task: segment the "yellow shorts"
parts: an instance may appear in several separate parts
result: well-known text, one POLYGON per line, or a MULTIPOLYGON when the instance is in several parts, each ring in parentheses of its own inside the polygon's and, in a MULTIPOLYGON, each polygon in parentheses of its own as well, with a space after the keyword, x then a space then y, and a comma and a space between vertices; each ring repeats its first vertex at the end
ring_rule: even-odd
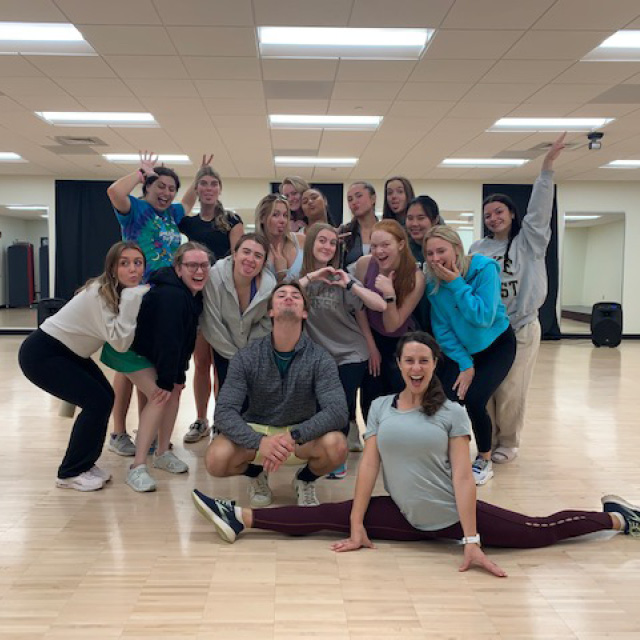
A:
MULTIPOLYGON (((269 436, 281 434, 290 431, 292 427, 282 427, 252 423, 248 424, 255 432, 269 436)), ((289 456, 284 465, 297 466, 306 464, 306 460, 301 459, 293 454, 289 456)), ((253 461, 254 464, 258 464, 264 461, 260 452, 258 450, 256 457, 253 461)))

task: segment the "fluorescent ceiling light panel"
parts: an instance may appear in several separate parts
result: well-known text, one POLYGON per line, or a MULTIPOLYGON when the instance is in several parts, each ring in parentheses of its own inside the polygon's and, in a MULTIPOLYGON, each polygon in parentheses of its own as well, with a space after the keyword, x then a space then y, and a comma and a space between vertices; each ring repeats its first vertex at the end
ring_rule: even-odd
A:
POLYGON ((627 169, 631 169, 640 168, 640 160, 614 160, 605 165, 599 168, 610 168, 627 169))
POLYGON ((419 59, 433 33, 434 29, 352 28, 312 27, 279 27, 263 26, 258 28, 258 34, 260 53, 262 57, 289 58, 341 58, 364 59, 419 59))
POLYGON ((529 161, 528 159, 496 158, 477 158, 473 159, 465 158, 448 158, 443 160, 439 166, 442 167, 456 167, 460 168, 465 167, 469 168, 492 167, 515 167, 524 165, 529 161))
POLYGON ((348 115, 344 116, 334 115, 285 115, 276 114, 269 115, 269 119, 271 128, 292 129, 330 129, 353 130, 373 130, 377 129, 383 118, 382 116, 352 116, 348 115))
POLYGON ((21 163, 23 162, 28 162, 18 154, 13 152, 0 152, 0 162, 17 162, 21 163))
POLYGON ((359 158, 351 158, 347 157, 341 158, 315 157, 309 156, 274 156, 274 164, 281 166, 320 166, 343 167, 351 167, 357 164, 359 158))
POLYGON ((7 205, 6 208, 10 210, 37 211, 46 210, 49 208, 46 206, 42 206, 22 205, 7 205))
POLYGON ((0 53, 10 54, 63 55, 67 54, 76 55, 95 55, 95 51, 85 40, 80 32, 72 23, 42 23, 0 22, 0 53))
POLYGON ((139 112, 35 112, 37 116, 54 125, 61 126, 84 126, 99 127, 103 126, 120 127, 158 127, 158 124, 151 113, 139 112))
POLYGON ((468 221, 464 220, 449 220, 445 219, 444 222, 449 225, 469 225, 468 221))
POLYGON ((463 213, 459 214, 461 216, 459 217, 468 218, 474 217, 474 213, 470 213, 471 212, 467 213, 463 213))
POLYGON ((502 118, 495 122, 488 130, 490 132, 516 132, 521 131, 548 132, 559 132, 568 131, 587 132, 602 128, 616 119, 612 118, 502 118))
MULTIPOLYGON (((109 153, 101 155, 110 162, 120 164, 139 164, 140 158, 138 154, 132 154, 109 153)), ((159 154, 157 160, 159 163, 184 164, 192 164, 188 155, 180 154, 159 154)))
POLYGON ((592 220, 597 219, 601 217, 600 215, 565 215, 564 219, 566 220, 564 221, 575 221, 592 220))
POLYGON ((628 61, 640 60, 640 30, 622 30, 615 33, 586 55, 583 59, 585 61, 628 61))

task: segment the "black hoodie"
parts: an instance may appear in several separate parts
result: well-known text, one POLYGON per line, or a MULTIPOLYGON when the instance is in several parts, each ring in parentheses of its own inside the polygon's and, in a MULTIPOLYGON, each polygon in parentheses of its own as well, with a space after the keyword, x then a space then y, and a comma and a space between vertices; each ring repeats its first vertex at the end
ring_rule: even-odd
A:
POLYGON ((184 384, 189 360, 194 350, 198 321, 203 308, 202 293, 194 295, 177 275, 173 267, 165 267, 154 272, 149 279, 152 288, 144 297, 138 316, 134 340, 131 348, 135 352, 145 357, 152 362, 157 372, 157 384, 160 388, 171 391, 174 384, 184 384))

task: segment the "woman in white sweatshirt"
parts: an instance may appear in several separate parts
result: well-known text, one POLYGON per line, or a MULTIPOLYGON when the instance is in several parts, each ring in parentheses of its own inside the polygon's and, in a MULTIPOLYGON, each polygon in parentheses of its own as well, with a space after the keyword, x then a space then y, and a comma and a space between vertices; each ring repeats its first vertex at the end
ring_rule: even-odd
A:
POLYGON ((114 399, 113 389, 91 356, 107 342, 117 351, 127 351, 133 341, 137 316, 143 296, 148 290, 148 285, 140 285, 145 269, 145 257, 138 245, 131 242, 117 242, 107 253, 104 273, 86 283, 70 301, 53 316, 49 318, 23 342, 19 352, 19 364, 26 377, 37 386, 51 394, 81 408, 74 423, 66 454, 58 470, 57 486, 82 491, 100 490, 112 475, 95 464, 101 454, 114 399))

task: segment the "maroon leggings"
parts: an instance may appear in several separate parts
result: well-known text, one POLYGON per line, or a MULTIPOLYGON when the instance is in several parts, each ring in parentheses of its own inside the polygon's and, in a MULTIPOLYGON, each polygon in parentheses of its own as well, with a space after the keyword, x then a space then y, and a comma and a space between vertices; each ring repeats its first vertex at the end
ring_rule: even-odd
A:
MULTIPOLYGON (((562 540, 612 528, 611 516, 607 513, 582 511, 562 511, 547 517, 528 517, 478 500, 477 505, 477 528, 484 545, 497 547, 518 548, 532 548, 548 546, 562 540)), ((290 506, 275 508, 253 510, 253 527, 291 535, 305 535, 327 530, 349 535, 352 500, 338 503, 328 503, 313 507, 290 506)), ((461 539, 463 534, 460 522, 437 531, 420 531, 409 524, 397 506, 389 496, 372 497, 365 516, 364 525, 370 537, 376 539, 407 541, 415 541, 437 539, 461 539)))

